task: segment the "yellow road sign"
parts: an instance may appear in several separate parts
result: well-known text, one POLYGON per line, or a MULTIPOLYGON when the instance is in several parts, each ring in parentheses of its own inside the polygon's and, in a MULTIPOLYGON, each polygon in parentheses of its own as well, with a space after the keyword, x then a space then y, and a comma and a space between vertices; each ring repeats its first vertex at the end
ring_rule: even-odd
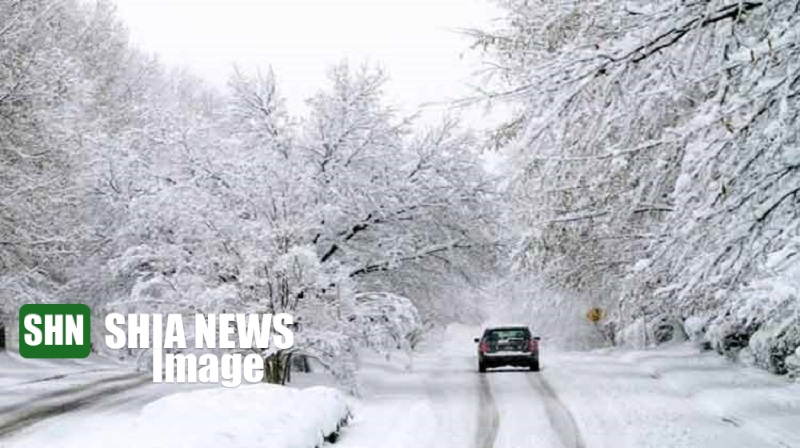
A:
POLYGON ((604 310, 601 310, 603 309, 597 307, 593 307, 587 311, 586 316, 587 319, 592 322, 595 323, 601 320, 604 316, 604 310))

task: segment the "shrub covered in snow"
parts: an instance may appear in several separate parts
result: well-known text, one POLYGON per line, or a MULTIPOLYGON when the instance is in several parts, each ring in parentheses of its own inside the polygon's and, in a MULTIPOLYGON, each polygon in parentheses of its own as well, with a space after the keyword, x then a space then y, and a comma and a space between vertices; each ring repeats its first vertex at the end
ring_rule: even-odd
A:
POLYGON ((797 262, 795 253, 784 250, 774 254, 765 264, 760 279, 733 294, 726 311, 710 321, 708 327, 708 337, 711 343, 718 351, 734 356, 738 351, 746 348, 750 359, 757 365, 775 373, 783 374, 789 372, 791 368, 787 363, 787 358, 793 355, 800 346, 800 263, 797 262))
POLYGON ((796 352, 785 359, 787 369, 790 376, 794 378, 800 378, 800 346, 794 351, 796 352))
POLYGON ((422 323, 417 309, 408 298, 385 292, 361 293, 355 296, 356 307, 350 319, 359 333, 363 344, 380 352, 385 352, 396 350, 410 351, 422 332, 422 323))

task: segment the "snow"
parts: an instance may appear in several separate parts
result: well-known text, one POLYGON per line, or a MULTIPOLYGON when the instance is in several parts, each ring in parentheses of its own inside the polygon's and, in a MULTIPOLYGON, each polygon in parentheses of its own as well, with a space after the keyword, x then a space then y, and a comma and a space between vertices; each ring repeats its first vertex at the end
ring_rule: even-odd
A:
POLYGON ((46 426, 44 431, 33 427, 0 444, 4 448, 46 447, 51 446, 84 448, 113 446, 118 447, 147 447, 194 448, 228 446, 239 447, 312 448, 322 444, 326 436, 336 431, 341 423, 348 418, 350 411, 343 395, 335 389, 324 387, 313 387, 301 389, 265 384, 257 384, 232 389, 210 388, 172 394, 148 404, 136 414, 124 413, 109 413, 89 414, 90 418, 76 419, 68 425, 46 426))
POLYGON ((94 355, 86 359, 64 360, 25 359, 12 352, 0 352, 0 448, 50 447, 190 447, 195 448, 225 446, 250 447, 311 448, 321 444, 325 436, 334 432, 351 413, 342 393, 329 387, 310 387, 299 389, 263 384, 244 386, 233 389, 196 384, 152 384, 149 376, 136 373, 130 366, 94 355), (18 430, 6 439, 1 438, 9 428, 18 430), (44 418, 54 413, 64 413, 52 418, 44 418))
MULTIPOLYGON (((426 375, 416 373, 398 373, 404 371, 403 366, 396 366, 397 371, 391 372, 392 367, 378 363, 365 362, 365 369, 359 375, 363 392, 364 400, 354 403, 353 411, 354 417, 350 425, 358 428, 352 431, 346 428, 343 432, 344 437, 336 444, 341 448, 372 448, 376 446, 387 448, 416 447, 433 446, 436 438, 437 420, 436 411, 432 402, 427 396, 426 375)), ((474 410, 467 408, 464 413, 471 416, 474 410)))
MULTIPOLYGON (((110 397, 91 408, 44 420, 0 441, 1 448, 66 447, 237 447, 302 448, 322 445, 323 435, 336 430, 342 420, 353 414, 335 446, 342 448, 473 447, 514 448, 524 446, 606 448, 763 448, 800 446, 800 384, 729 360, 686 343, 646 350, 610 348, 591 351, 560 351, 550 344, 546 333, 541 343, 542 371, 537 373, 521 369, 501 369, 481 375, 478 371, 474 339, 483 329, 453 324, 446 329, 433 331, 419 344, 410 370, 405 353, 397 352, 396 356, 364 355, 357 378, 360 398, 348 397, 330 387, 293 388, 261 384, 232 389, 186 385, 149 385, 110 397)), ((317 373, 296 375, 296 379, 304 385, 331 380, 317 373)))
POLYGON ((789 383, 763 372, 731 363, 713 353, 703 353, 689 345, 677 345, 672 347, 646 351, 613 351, 586 353, 562 353, 555 356, 543 376, 559 394, 563 402, 572 412, 589 446, 648 447, 743 447, 800 446, 800 433, 796 427, 797 417, 800 413, 800 385, 789 383))
POLYGON ((138 423, 140 427, 157 437, 148 437, 148 443, 137 443, 130 446, 150 446, 154 440, 162 447, 215 447, 220 446, 255 447, 272 446, 290 448, 308 448, 322 444, 324 437, 336 431, 340 423, 348 417, 348 408, 341 394, 332 388, 317 387, 301 390, 285 387, 264 384, 254 386, 240 387, 231 391, 215 389, 171 395, 145 407, 138 423))
POLYGON ((485 376, 495 403, 499 423, 493 444, 494 448, 512 448, 526 446, 560 447, 558 430, 550 424, 544 399, 532 400, 531 396, 536 392, 528 381, 525 373, 511 370, 504 370, 485 376))
POLYGON ((94 355, 85 359, 26 359, 10 351, 0 352, 0 395, 3 399, 0 403, 0 411, 16 407, 20 404, 54 395, 63 394, 69 391, 78 392, 92 384, 107 383, 119 378, 130 378, 133 372, 131 368, 112 360, 94 355))
MULTIPOLYGON (((707 313, 716 317, 699 331, 685 331, 731 356, 748 344, 754 364, 776 373, 789 373, 784 362, 800 344, 797 289, 790 282, 798 277, 789 266, 774 266, 772 253, 797 253, 798 222, 797 113, 800 103, 796 94, 799 17, 795 2, 665 1, 653 8, 621 7, 619 2, 531 2, 497 0, 507 15, 476 39, 489 66, 483 90, 518 107, 517 118, 502 136, 507 154, 504 223, 521 248, 505 254, 511 261, 509 280, 531 275, 554 292, 583 296, 608 311, 604 334, 615 335, 639 345, 645 344, 643 314, 649 323, 707 313), (763 280, 776 290, 759 297, 747 289, 763 280), (714 26, 692 26, 713 17, 714 26), (749 20, 733 19, 740 12, 749 20)), ((525 298, 531 304, 549 306, 553 299, 539 297, 531 290, 525 298)), ((554 304, 551 314, 570 312, 570 304, 554 304)))
POLYGON ((448 446, 463 447, 473 446, 475 442, 474 428, 481 426, 479 404, 474 393, 479 387, 474 364, 469 356, 474 348, 472 340, 480 332, 465 327, 450 326, 446 332, 430 334, 421 347, 421 353, 415 357, 413 370, 407 370, 407 364, 400 356, 390 360, 374 357, 365 357, 357 379, 362 399, 354 403, 354 420, 342 433, 342 437, 336 446, 340 448, 371 448, 444 447, 448 446))
POLYGON ((478 373, 473 337, 481 332, 479 328, 453 326, 428 338, 409 372, 400 364, 371 359, 359 373, 359 383, 365 394, 355 403, 356 417, 336 445, 345 448, 390 447, 479 447, 510 448, 524 446, 550 447, 759 448, 800 446, 800 430, 796 425, 800 411, 800 385, 753 368, 735 364, 711 352, 702 352, 688 343, 641 351, 614 349, 562 353, 542 342, 543 372, 537 373, 516 369, 504 369, 484 374, 478 373))
POLYGON ((27 359, 21 357, 16 353, 8 351, 0 351, 0 387, 12 387, 17 385, 45 380, 54 377, 100 370, 101 368, 94 365, 91 361, 79 360, 61 360, 27 359))

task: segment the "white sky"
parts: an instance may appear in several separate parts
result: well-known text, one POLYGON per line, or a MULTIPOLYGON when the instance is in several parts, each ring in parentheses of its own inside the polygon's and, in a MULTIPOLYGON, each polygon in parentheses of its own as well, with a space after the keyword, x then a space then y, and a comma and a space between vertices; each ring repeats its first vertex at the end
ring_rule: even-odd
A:
POLYGON ((356 64, 366 60, 382 64, 391 78, 386 90, 390 101, 410 112, 419 104, 444 101, 469 94, 470 75, 478 68, 477 53, 469 51, 470 39, 458 34, 457 29, 488 26, 500 13, 486 0, 134 0, 116 0, 119 15, 130 31, 132 42, 143 50, 158 53, 166 64, 183 66, 217 86, 224 86, 234 62, 247 71, 272 66, 278 79, 279 86, 293 113, 302 113, 304 100, 325 85, 326 68, 346 57, 356 64))

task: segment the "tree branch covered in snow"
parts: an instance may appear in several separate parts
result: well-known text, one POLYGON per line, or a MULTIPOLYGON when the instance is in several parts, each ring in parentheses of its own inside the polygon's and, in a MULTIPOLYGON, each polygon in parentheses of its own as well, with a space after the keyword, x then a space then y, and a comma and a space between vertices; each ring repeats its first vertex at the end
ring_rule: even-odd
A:
MULTIPOLYGON (((275 75, 270 71, 252 74, 235 68, 226 92, 217 92, 185 72, 169 70, 131 47, 109 3, 38 1, 0 3, 0 301, 10 314, 20 303, 77 301, 90 304, 95 310, 176 312, 189 314, 229 312, 294 313, 298 348, 293 352, 263 351, 273 379, 281 381, 292 354, 315 356, 345 381, 352 375, 357 330, 347 317, 372 304, 355 298, 367 291, 393 291, 380 299, 410 307, 435 286, 426 278, 434 273, 466 272, 494 241, 490 231, 493 187, 480 166, 474 138, 453 120, 424 128, 384 104, 382 89, 388 75, 370 66, 354 67, 344 62, 330 68, 329 84, 308 100, 309 112, 298 118, 287 113, 275 75)), ((373 335, 384 322, 375 320, 373 335)))
POLYGON ((740 331, 747 339, 757 330, 773 334, 772 354, 758 353, 756 362, 776 371, 785 371, 780 360, 800 343, 800 335, 771 330, 791 317, 800 289, 785 273, 765 268, 771 256, 795 245, 798 233, 798 104, 800 41, 797 1, 611 2, 548 2, 512 0, 500 2, 509 11, 504 25, 495 30, 474 32, 477 46, 483 48, 490 65, 486 75, 495 85, 491 98, 508 99, 520 105, 520 114, 496 134, 521 169, 512 170, 511 192, 520 239, 514 258, 518 270, 539 275, 551 286, 585 293, 615 310, 624 324, 644 312, 681 319, 709 312, 709 327, 730 326, 718 336, 709 336, 722 351, 728 350, 727 335, 740 331), (760 305, 769 310, 753 323, 740 320, 742 297, 752 282, 767 279, 777 288, 789 281, 794 298, 779 305, 760 305))

